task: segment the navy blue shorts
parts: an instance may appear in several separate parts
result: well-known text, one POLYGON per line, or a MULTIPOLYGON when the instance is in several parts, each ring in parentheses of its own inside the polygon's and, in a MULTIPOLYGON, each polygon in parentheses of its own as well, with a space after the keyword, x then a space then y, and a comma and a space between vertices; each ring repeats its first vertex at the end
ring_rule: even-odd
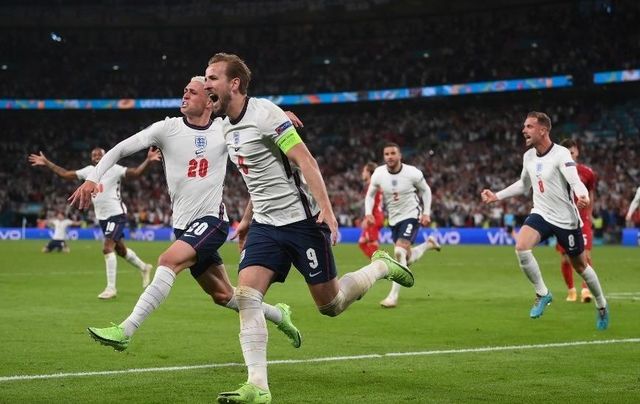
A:
POLYGON ((55 250, 62 251, 63 248, 67 246, 64 240, 50 240, 46 247, 46 251, 51 251, 55 250))
POLYGON ((100 225, 104 235, 105 239, 111 239, 117 242, 124 236, 123 232, 127 224, 127 217, 124 213, 119 215, 112 216, 104 220, 99 220, 100 225))
POLYGON ((229 226, 229 223, 221 220, 213 216, 205 216, 190 223, 185 230, 181 229, 173 229, 176 240, 180 240, 192 246, 196 252, 196 262, 190 269, 192 276, 196 279, 207 270, 211 265, 221 265, 223 261, 217 250, 223 245, 227 238, 229 226))
POLYGON ((315 217, 283 226, 277 226, 262 224, 253 221, 249 229, 244 249, 241 254, 239 270, 254 265, 265 267, 277 273, 274 282, 284 282, 293 264, 304 277, 307 284, 316 284, 323 283, 335 278, 337 274, 335 263, 331 248, 330 229, 325 223, 318 224, 315 217))
POLYGON ((418 219, 406 219, 397 223, 393 226, 391 226, 392 235, 392 239, 394 243, 399 239, 404 239, 414 243, 419 229, 419 223, 418 219))
POLYGON ((584 240, 581 229, 577 228, 572 230, 563 229, 549 223, 539 214, 532 214, 527 217, 524 224, 536 230, 541 235, 541 241, 544 241, 554 234, 556 236, 558 244, 563 247, 567 255, 574 257, 579 256, 584 250, 584 240))

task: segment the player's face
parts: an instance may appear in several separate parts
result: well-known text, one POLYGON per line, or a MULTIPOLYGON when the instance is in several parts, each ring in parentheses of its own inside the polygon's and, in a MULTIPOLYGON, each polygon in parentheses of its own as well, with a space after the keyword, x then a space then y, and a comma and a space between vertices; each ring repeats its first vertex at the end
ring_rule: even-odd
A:
POLYGON ((58 212, 57 217, 56 215, 57 219, 62 220, 64 219, 64 213, 60 212, 58 212))
POLYGON ((573 160, 576 161, 577 161, 579 155, 579 151, 577 147, 573 146, 569 148, 569 150, 571 154, 573 160))
POLYGON ((401 153, 397 147, 385 147, 383 150, 383 155, 385 163, 389 169, 395 170, 400 167, 401 161, 401 153))
POLYGON ((95 148, 97 149, 93 149, 91 153, 91 160, 93 164, 97 164, 101 159, 104 155, 105 153, 103 149, 95 148))
POLYGON ((205 72, 205 84, 204 88, 210 98, 213 102, 213 110, 215 115, 225 115, 230 104, 231 98, 231 92, 233 84, 233 80, 229 80, 226 74, 227 62, 217 62, 208 66, 205 72))
POLYGON ((182 114, 186 116, 201 116, 205 111, 207 104, 211 102, 205 90, 203 84, 197 81, 191 81, 184 89, 181 106, 180 109, 182 114))
POLYGON ((525 139, 526 147, 534 147, 539 144, 544 137, 544 134, 548 131, 545 127, 539 124, 536 118, 532 117, 527 117, 524 123, 522 132, 525 139))

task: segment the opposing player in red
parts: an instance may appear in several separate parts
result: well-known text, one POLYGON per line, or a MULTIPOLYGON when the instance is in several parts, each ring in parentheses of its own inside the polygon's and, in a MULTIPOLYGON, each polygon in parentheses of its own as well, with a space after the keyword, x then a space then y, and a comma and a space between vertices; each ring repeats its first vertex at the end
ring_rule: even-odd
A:
MULTIPOLYGON (((358 242, 360 248, 369 259, 379 247, 379 233, 384 224, 384 213, 382 209, 382 192, 378 191, 374 197, 373 216, 375 220, 374 223, 369 223, 364 219, 362 223, 362 229, 363 229, 358 242)), ((367 162, 362 170, 362 179, 364 183, 364 192, 368 191, 371 176, 377 167, 377 164, 373 162, 367 162)))
MULTIPOLYGON (((583 164, 578 163, 579 151, 577 142, 572 139, 566 139, 560 143, 569 150, 573 159, 577 164, 577 169, 580 180, 585 186, 589 193, 590 204, 584 208, 578 210, 583 223, 582 230, 585 246, 585 252, 587 263, 592 266, 591 252, 593 239, 592 220, 592 212, 594 204, 595 192, 597 181, 597 176, 591 168, 583 164)), ((577 292, 574 285, 573 274, 573 268, 569 259, 563 247, 557 244, 556 248, 561 254, 561 268, 563 277, 568 289, 567 301, 573 302, 577 300, 577 292)), ((591 294, 586 284, 583 279, 581 287, 580 298, 581 302, 586 303, 591 302, 592 298, 591 294)))

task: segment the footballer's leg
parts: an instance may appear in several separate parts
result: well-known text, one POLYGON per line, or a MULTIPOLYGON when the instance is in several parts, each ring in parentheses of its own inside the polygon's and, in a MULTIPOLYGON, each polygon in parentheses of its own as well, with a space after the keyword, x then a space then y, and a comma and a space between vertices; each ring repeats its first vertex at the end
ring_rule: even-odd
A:
POLYGON ((116 287, 117 265, 117 260, 115 250, 115 241, 110 238, 105 238, 103 245, 103 253, 105 261, 105 265, 107 284, 103 292, 98 295, 98 298, 103 299, 108 299, 115 298, 117 293, 116 287))
POLYGON ((104 345, 112 346, 116 350, 126 350, 132 336, 142 323, 167 297, 178 273, 195 262, 195 250, 188 244, 180 240, 176 240, 159 258, 157 268, 153 279, 147 288, 143 291, 130 315, 120 324, 105 328, 88 327, 88 331, 93 338, 104 345))
POLYGON ((576 256, 569 256, 574 267, 584 280, 595 300, 595 305, 597 310, 596 321, 596 327, 600 330, 604 330, 608 328, 609 318, 609 311, 606 299, 597 275, 595 271, 590 264, 587 263, 585 253, 583 252, 576 256))
POLYGON ((141 274, 142 278, 142 287, 145 288, 149 285, 150 281, 151 273, 153 266, 150 264, 143 262, 137 255, 134 250, 127 247, 124 243, 123 239, 119 239, 116 243, 116 250, 117 254, 126 260, 130 264, 139 270, 141 274))
POLYGON ((544 283, 538 263, 532 253, 533 247, 539 243, 541 239, 541 233, 535 228, 527 224, 531 222, 534 226, 538 226, 535 220, 543 219, 539 216, 530 221, 529 219, 536 215, 531 215, 522 227, 517 237, 516 246, 516 253, 520 267, 534 287, 536 295, 534 304, 530 311, 530 318, 537 318, 542 315, 547 305, 551 303, 552 299, 552 295, 544 283))
MULTIPOLYGON (((223 263, 209 265, 207 269, 197 276, 196 279, 203 290, 212 297, 213 301, 217 304, 238 312, 238 306, 237 299, 235 295, 235 289, 231 284, 223 263)), ((274 306, 267 303, 263 302, 262 307, 266 320, 276 324, 277 328, 285 334, 290 340, 292 345, 297 348, 301 346, 301 334, 291 319, 291 310, 289 306, 283 303, 279 303, 274 306)), ((195 277, 194 270, 192 266, 192 273, 195 277)))
POLYGON ((414 247, 410 248, 409 258, 407 262, 409 266, 416 262, 422 257, 424 253, 430 250, 433 250, 438 252, 441 251, 441 246, 437 240, 437 238, 433 236, 429 236, 424 242, 414 247))

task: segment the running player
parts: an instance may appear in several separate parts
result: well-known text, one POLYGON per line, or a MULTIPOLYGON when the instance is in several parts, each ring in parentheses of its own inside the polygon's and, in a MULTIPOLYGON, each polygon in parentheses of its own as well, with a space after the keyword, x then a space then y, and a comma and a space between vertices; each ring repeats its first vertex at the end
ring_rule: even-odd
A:
MULTIPOLYGON (((111 299, 116 297, 117 293, 116 285, 117 263, 116 254, 123 258, 133 266, 140 270, 143 289, 149 284, 152 265, 143 262, 132 249, 126 247, 124 240, 124 229, 127 223, 126 208, 121 198, 120 187, 122 179, 131 179, 141 176, 151 162, 160 160, 160 153, 149 149, 146 159, 137 168, 129 168, 118 165, 111 168, 103 177, 92 198, 96 217, 99 221, 104 236, 103 251, 105 261, 107 284, 105 289, 97 297, 101 299, 111 299)), ((31 154, 28 158, 33 166, 45 166, 59 176, 67 180, 85 180, 104 155, 105 151, 100 148, 94 148, 91 152, 91 160, 92 164, 78 170, 68 170, 59 166, 48 160, 42 152, 38 154, 31 154)))
POLYGON ((564 248, 573 266, 586 282, 595 300, 596 310, 596 327, 600 330, 607 329, 609 321, 609 312, 606 300, 596 273, 586 259, 578 209, 587 207, 590 203, 588 192, 578 175, 576 165, 567 149, 550 140, 551 120, 546 114, 534 111, 527 115, 522 132, 527 146, 531 147, 523 156, 523 169, 519 180, 497 193, 485 188, 481 193, 482 201, 487 204, 510 197, 523 194, 533 187, 533 209, 518 234, 516 242, 516 252, 520 267, 533 285, 536 293, 535 301, 530 312, 530 318, 537 318, 542 315, 546 307, 552 300, 552 295, 543 280, 538 263, 532 253, 532 249, 541 241, 545 240, 552 235, 556 236, 559 244, 564 248), (576 204, 570 189, 577 198, 576 204))
POLYGON ((66 242, 67 236, 67 228, 71 226, 79 226, 81 222, 75 222, 68 218, 66 218, 64 212, 57 210, 55 218, 46 220, 46 225, 54 228, 52 238, 46 246, 42 250, 43 253, 48 253, 54 251, 69 253, 70 249, 66 242))
MULTIPOLYGON (((577 143, 572 139, 565 139, 560 144, 569 150, 573 159, 577 164, 576 168, 580 179, 587 189, 589 193, 589 198, 590 202, 588 206, 579 210, 580 217, 582 221, 582 234, 585 245, 585 257, 589 265, 592 265, 591 253, 593 242, 592 215, 593 208, 595 201, 595 193, 597 181, 597 177, 594 171, 589 167, 583 164, 578 163, 579 150, 577 143)), ((573 268, 569 259, 564 249, 560 244, 556 244, 556 248, 561 254, 561 269, 564 281, 568 288, 568 292, 566 300, 572 302, 577 301, 577 292, 574 286, 573 273, 573 268)), ((580 295, 580 299, 582 303, 587 303, 591 302, 592 298, 591 294, 584 280, 583 279, 580 295)))
POLYGON ((247 186, 251 199, 237 230, 241 255, 236 293, 240 316, 240 342, 248 373, 248 380, 239 390, 219 393, 218 403, 270 403, 271 399, 268 382, 266 356, 268 333, 263 312, 260 308, 265 294, 273 282, 285 282, 292 263, 304 277, 310 292, 320 312, 328 316, 337 316, 356 300, 361 298, 378 279, 388 278, 410 288, 413 284, 413 276, 407 267, 400 264, 383 251, 373 253, 372 263, 357 271, 348 273, 338 280, 336 267, 331 249, 337 238, 337 224, 317 162, 307 148, 289 119, 280 108, 268 100, 248 97, 247 91, 251 76, 250 70, 238 56, 220 53, 211 58, 206 69, 206 89, 214 102, 214 114, 226 116, 223 122, 223 131, 230 157, 239 170, 247 186))
MULTIPOLYGON (((227 164, 227 153, 221 128, 221 119, 211 120, 212 102, 203 89, 204 77, 196 76, 191 79, 184 89, 181 107, 182 118, 169 118, 155 123, 118 144, 107 153, 87 180, 69 199, 81 208, 85 207, 89 197, 96 189, 101 177, 121 158, 151 146, 158 147, 162 152, 167 183, 172 203, 174 233, 176 240, 158 259, 158 265, 152 282, 140 297, 131 314, 121 324, 105 328, 89 328, 90 335, 99 342, 119 350, 126 349, 134 333, 142 323, 167 297, 178 274, 187 267, 202 288, 217 304, 237 311, 238 307, 234 291, 218 251, 227 238, 229 223, 222 199, 223 187, 227 164)), ((301 343, 300 333, 290 320, 290 308, 284 304, 273 306, 263 303, 262 308, 267 319, 273 322, 288 336, 295 347, 299 347, 301 343)))
MULTIPOLYGON (((431 205, 431 190, 420 170, 413 166, 402 163, 402 157, 399 146, 394 143, 388 143, 383 146, 384 165, 377 168, 372 175, 365 201, 365 208, 366 214, 365 221, 368 225, 375 222, 373 214, 374 197, 377 192, 382 192, 384 204, 387 210, 394 244, 394 252, 396 260, 405 265, 410 265, 420 259, 425 252, 430 249, 440 250, 440 246, 434 237, 428 237, 426 241, 415 247, 411 247, 415 240, 420 226, 428 226, 431 221, 430 217, 431 205)), ((388 296, 380 302, 381 306, 387 308, 396 307, 400 291, 400 285, 393 283, 388 296)))

